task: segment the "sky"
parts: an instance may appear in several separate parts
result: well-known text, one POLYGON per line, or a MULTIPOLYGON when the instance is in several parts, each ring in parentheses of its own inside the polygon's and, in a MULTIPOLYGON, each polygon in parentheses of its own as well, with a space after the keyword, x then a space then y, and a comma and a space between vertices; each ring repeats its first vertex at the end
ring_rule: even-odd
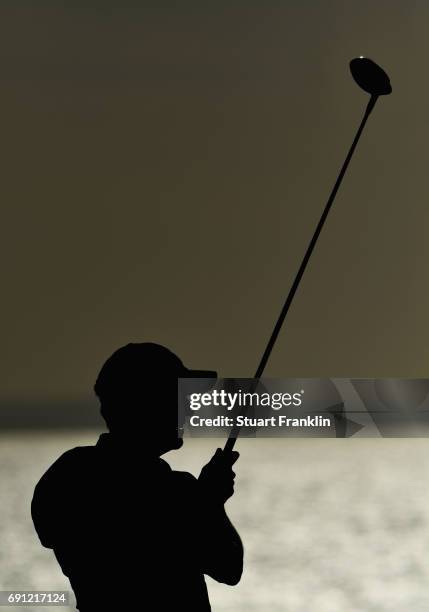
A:
POLYGON ((367 96, 352 80, 347 63, 362 54, 381 64, 392 78, 393 94, 377 102, 266 370, 271 377, 429 377, 429 327, 427 165, 429 78, 427 74, 429 4, 402 0, 243 2, 45 2, 36 2, 3 2, 0 9, 1 139, 2 162, 1 199, 2 370, 0 400, 81 397, 89 394, 100 366, 113 350, 130 341, 157 341, 173 349, 189 367, 215 369, 223 376, 252 376, 367 103, 367 96))

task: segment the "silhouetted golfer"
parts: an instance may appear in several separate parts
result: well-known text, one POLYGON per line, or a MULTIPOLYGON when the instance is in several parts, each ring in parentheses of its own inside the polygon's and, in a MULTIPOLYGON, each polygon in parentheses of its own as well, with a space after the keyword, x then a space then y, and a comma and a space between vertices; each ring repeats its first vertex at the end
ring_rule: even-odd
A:
POLYGON ((36 486, 32 504, 33 521, 42 544, 53 550, 63 572, 69 579, 77 600, 77 607, 81 612, 113 610, 188 611, 206 612, 210 607, 204 575, 233 586, 241 579, 243 550, 240 538, 226 515, 223 504, 233 493, 234 476, 232 465, 238 457, 238 453, 227 454, 218 449, 197 479, 189 473, 175 471, 159 456, 182 445, 178 430, 177 377, 211 377, 216 373, 187 370, 176 355, 158 344, 129 344, 119 349, 104 364, 96 381, 95 388, 109 432, 101 435, 95 446, 78 447, 65 452, 47 471, 36 486))

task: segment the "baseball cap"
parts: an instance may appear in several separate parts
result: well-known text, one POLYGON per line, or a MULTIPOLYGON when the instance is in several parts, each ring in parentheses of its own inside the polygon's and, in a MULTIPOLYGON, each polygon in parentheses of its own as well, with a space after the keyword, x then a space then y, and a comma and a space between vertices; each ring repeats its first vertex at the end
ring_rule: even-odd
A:
POLYGON ((217 372, 210 370, 191 369, 186 367, 176 354, 165 347, 155 343, 147 342, 143 343, 130 343, 116 350, 106 361, 101 368, 94 387, 95 392, 98 397, 106 396, 127 389, 136 389, 149 380, 154 379, 160 381, 173 378, 210 379, 217 378, 217 372))

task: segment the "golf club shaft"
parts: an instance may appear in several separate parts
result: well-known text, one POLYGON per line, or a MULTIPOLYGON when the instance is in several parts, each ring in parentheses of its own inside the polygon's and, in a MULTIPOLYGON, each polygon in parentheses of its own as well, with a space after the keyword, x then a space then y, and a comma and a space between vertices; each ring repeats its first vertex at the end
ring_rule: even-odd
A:
MULTIPOLYGON (((379 96, 373 95, 370 99, 359 127, 336 181, 305 254, 299 268, 280 314, 271 335, 254 376, 256 380, 261 378, 284 321, 289 310, 306 268, 333 203, 363 130, 370 114, 379 96)), ((225 451, 232 451, 241 428, 235 425, 231 430, 224 448, 225 451)))

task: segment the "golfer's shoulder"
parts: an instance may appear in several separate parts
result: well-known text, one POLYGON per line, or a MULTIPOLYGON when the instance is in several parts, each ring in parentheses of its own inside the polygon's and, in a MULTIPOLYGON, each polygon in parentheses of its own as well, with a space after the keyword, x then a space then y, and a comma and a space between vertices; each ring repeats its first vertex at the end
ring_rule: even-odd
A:
POLYGON ((36 489, 43 489, 55 487, 57 483, 63 483, 67 481, 71 478, 79 474, 87 472, 89 467, 93 463, 95 456, 95 446, 83 446, 70 449, 65 452, 59 457, 54 462, 46 471, 36 485, 36 489))
POLYGON ((184 471, 173 470, 171 471, 172 477, 188 486, 194 486, 198 482, 194 475, 188 472, 184 471))
POLYGON ((184 494, 195 494, 198 489, 198 482, 197 478, 190 473, 185 471, 180 471, 172 470, 171 475, 176 486, 183 491, 184 494))

